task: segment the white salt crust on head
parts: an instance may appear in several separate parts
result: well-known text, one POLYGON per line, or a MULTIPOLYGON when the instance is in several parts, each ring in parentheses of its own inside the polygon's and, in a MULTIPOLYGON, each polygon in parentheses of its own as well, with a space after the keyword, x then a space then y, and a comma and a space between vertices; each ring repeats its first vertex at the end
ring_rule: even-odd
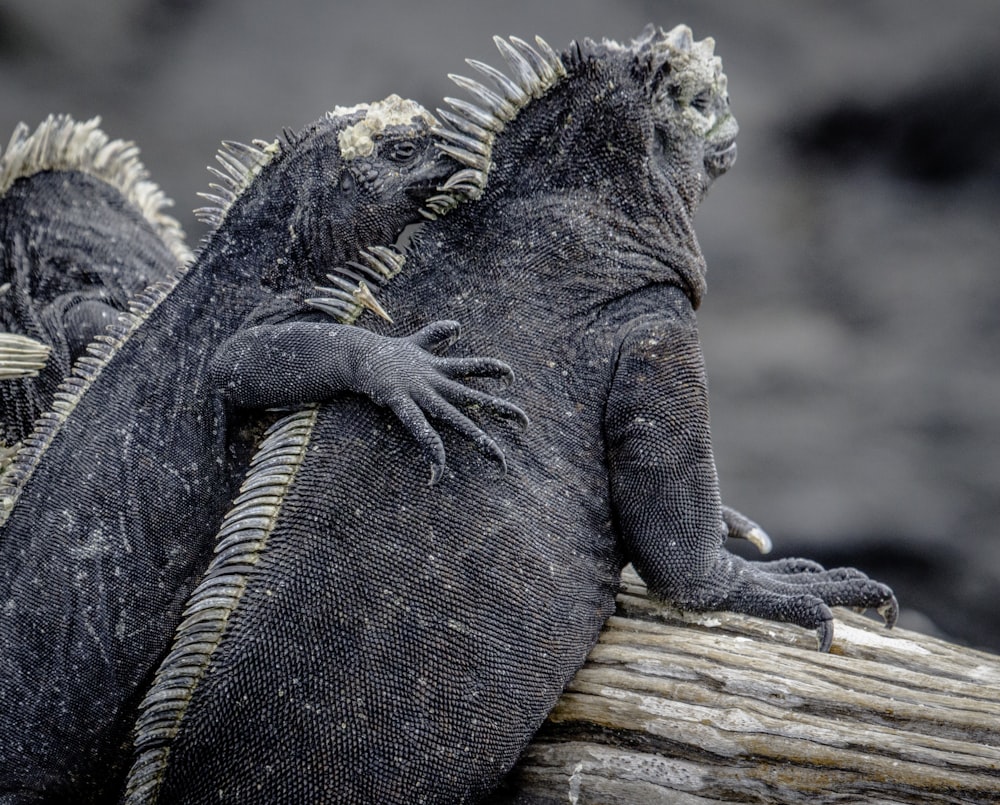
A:
POLYGON ((363 110, 367 112, 365 117, 357 123, 344 129, 338 136, 338 142, 343 160, 351 160, 372 154, 374 147, 374 138, 380 134, 388 127, 396 125, 408 125, 415 119, 419 119, 430 127, 438 125, 438 120, 419 104, 392 94, 383 101, 349 107, 337 107, 328 114, 332 117, 340 117, 356 113, 363 110))

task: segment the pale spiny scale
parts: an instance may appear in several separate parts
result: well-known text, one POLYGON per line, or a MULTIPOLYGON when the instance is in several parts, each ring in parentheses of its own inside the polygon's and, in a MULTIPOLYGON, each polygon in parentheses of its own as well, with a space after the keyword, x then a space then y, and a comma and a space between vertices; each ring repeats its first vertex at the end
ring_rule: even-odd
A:
POLYGON ((231 182, 231 178, 229 174, 225 173, 217 168, 213 166, 207 166, 207 170, 214 176, 222 181, 227 182, 231 182))
MULTIPOLYGON (((482 141, 486 139, 489 135, 488 131, 462 115, 456 114, 444 109, 438 108, 436 111, 445 121, 455 128, 467 135, 482 141)), ((435 127, 432 131, 437 132, 442 130, 442 127, 435 127)))
MULTIPOLYGON (((340 270, 343 275, 356 283, 367 279, 376 283, 380 283, 383 279, 383 275, 379 274, 376 270, 366 265, 353 261, 348 261, 340 270)), ((328 273, 327 277, 336 281, 336 276, 328 273)))
POLYGON ((405 263, 405 256, 394 247, 377 245, 359 253, 361 258, 388 277, 400 271, 405 263))
POLYGON ((489 110, 502 121, 506 122, 513 118, 517 110, 512 104, 479 82, 461 75, 449 74, 449 78, 457 85, 469 92, 489 110))
POLYGON ((349 322, 354 320, 359 312, 356 305, 353 300, 345 301, 329 297, 319 297, 305 300, 308 305, 325 313, 336 320, 344 322, 349 322))
POLYGON ((682 25, 678 25, 668 33, 670 43, 674 48, 684 51, 690 51, 694 43, 693 33, 689 27, 682 25))
POLYGON ((460 148, 444 143, 439 143, 437 146, 439 150, 451 156, 455 159, 463 164, 476 169, 485 173, 489 168, 490 163, 488 159, 478 154, 474 154, 460 148))
POLYGON ((5 377, 17 377, 34 375, 45 366, 51 351, 51 346, 25 336, 13 333, 2 333, 0 337, 0 363, 3 367, 5 377))
POLYGON ((229 179, 237 184, 241 182, 249 166, 243 161, 227 150, 220 150, 216 155, 216 161, 223 166, 229 179))
MULTIPOLYGON (((218 209, 212 207, 212 212, 218 213, 224 209, 227 203, 226 199, 220 196, 206 192, 198 192, 197 195, 202 198, 216 205, 218 209)), ((209 185, 214 187, 216 185, 209 185)))
POLYGON ((448 190, 472 186, 478 189, 485 178, 484 172, 473 169, 464 169, 453 175, 445 184, 442 189, 448 190))
POLYGON ((476 124, 483 128, 494 132, 502 128, 502 121, 498 120, 493 114, 465 100, 449 97, 445 97, 443 101, 453 108, 457 112, 476 124))
POLYGON ((489 145, 480 139, 471 137, 456 131, 451 130, 441 127, 437 127, 432 131, 435 135, 448 140, 457 146, 471 152, 480 154, 485 157, 489 157, 489 145))
POLYGON ((206 207, 193 209, 193 213, 197 220, 213 228, 217 227, 221 224, 222 218, 217 209, 206 207))
POLYGON ((209 188, 217 192, 219 198, 225 199, 228 206, 235 202, 237 195, 233 190, 226 186, 215 183, 209 183, 209 188))
MULTIPOLYGON (((496 46, 514 74, 522 90, 526 93, 532 95, 537 95, 542 85, 541 79, 530 62, 507 41, 501 37, 495 36, 493 40, 496 46)), ((515 41, 512 36, 511 42, 515 41)))
POLYGON ((340 276, 332 275, 327 275, 329 280, 337 287, 328 287, 318 286, 316 290, 329 293, 339 296, 341 291, 349 294, 355 289, 360 282, 360 277, 352 277, 355 281, 353 282, 340 276))
POLYGON ((493 81, 506 99, 518 108, 528 101, 528 95, 513 81, 497 69, 483 62, 473 59, 466 59, 467 64, 493 81))
MULTIPOLYGON (((428 203, 435 209, 443 212, 453 208, 457 203, 454 197, 449 194, 442 194, 431 197, 428 203)), ((449 180, 449 184, 441 189, 451 189, 451 187, 458 186, 461 182, 453 184, 449 180)), ((477 173, 474 170, 469 173, 477 173)))
POLYGON ((265 151, 258 147, 255 143, 263 141, 254 141, 255 145, 250 145, 237 141, 228 140, 223 142, 223 147, 231 153, 241 158, 245 164, 255 164, 266 157, 265 151))
MULTIPOLYGON (((540 36, 535 36, 535 42, 541 54, 540 55, 544 62, 552 68, 554 74, 551 81, 568 76, 565 68, 559 56, 540 36)), ((526 43, 522 43, 529 49, 531 47, 526 43)), ((512 38, 515 44, 521 40, 516 41, 512 38)))

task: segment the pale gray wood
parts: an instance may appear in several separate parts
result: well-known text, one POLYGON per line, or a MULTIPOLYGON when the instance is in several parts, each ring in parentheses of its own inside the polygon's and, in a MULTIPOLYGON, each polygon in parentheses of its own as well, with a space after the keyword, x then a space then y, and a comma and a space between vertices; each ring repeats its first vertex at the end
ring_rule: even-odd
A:
POLYGON ((689 616, 650 601, 639 578, 628 570, 617 614, 608 621, 599 641, 520 762, 499 802, 540 803, 681 803, 744 802, 781 803, 1000 803, 1000 658, 905 630, 887 630, 875 621, 838 609, 832 652, 819 654, 813 634, 799 628, 731 615, 689 616))

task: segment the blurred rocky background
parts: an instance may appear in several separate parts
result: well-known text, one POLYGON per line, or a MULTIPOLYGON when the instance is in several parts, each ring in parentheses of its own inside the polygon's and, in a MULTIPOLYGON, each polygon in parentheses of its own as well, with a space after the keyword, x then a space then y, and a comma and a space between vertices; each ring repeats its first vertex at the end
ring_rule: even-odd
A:
POLYGON ((830 564, 856 564, 895 586, 904 607, 903 624, 1000 651, 1000 627, 994 619, 1000 571, 1000 5, 992 0, 839 0, 796 2, 499 0, 495 3, 267 0, 0 0, 0 140, 22 119, 33 126, 51 111, 102 117, 106 132, 139 142, 152 177, 174 198, 192 244, 205 232, 190 213, 210 178, 205 171, 221 139, 273 138, 284 127, 299 128, 329 108, 400 93, 434 108, 444 94, 458 94, 445 74, 467 71, 465 56, 500 63, 490 35, 542 36, 558 50, 581 37, 629 39, 649 20, 666 27, 686 21, 698 37, 712 35, 726 67, 734 110, 742 126, 738 164, 713 190, 699 215, 698 232, 710 266, 708 297, 699 315, 712 389, 713 432, 725 499, 766 525, 780 554, 804 554, 830 564))

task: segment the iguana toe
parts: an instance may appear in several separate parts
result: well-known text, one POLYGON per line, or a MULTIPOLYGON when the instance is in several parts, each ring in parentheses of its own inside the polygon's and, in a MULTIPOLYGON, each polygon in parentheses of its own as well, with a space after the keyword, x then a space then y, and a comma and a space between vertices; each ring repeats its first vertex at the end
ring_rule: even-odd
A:
POLYGON ((764 529, 756 523, 738 511, 728 506, 722 505, 722 515, 729 538, 744 539, 754 545, 761 554, 769 554, 773 546, 771 539, 764 529))

